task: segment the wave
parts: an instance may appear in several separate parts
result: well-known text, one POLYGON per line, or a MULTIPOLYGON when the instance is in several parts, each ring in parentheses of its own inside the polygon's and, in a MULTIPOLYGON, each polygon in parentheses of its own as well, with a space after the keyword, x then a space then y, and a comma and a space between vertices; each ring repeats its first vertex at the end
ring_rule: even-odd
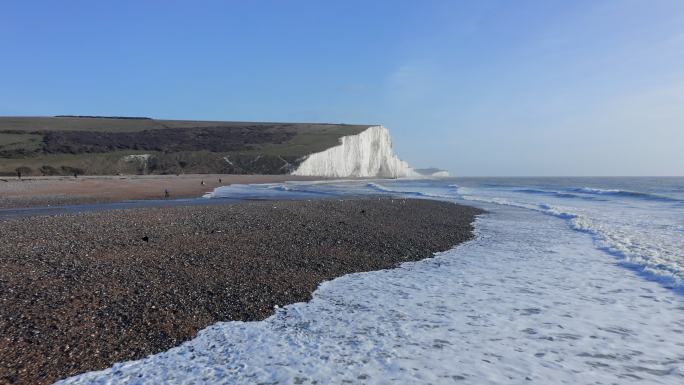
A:
POLYGON ((575 188, 567 189, 570 191, 584 194, 599 195, 606 195, 642 199, 666 202, 684 202, 682 200, 665 196, 654 194, 627 190, 613 189, 605 189, 585 187, 581 187, 579 188, 575 188))
POLYGON ((330 191, 323 191, 319 189, 313 188, 302 188, 306 185, 297 186, 291 185, 286 185, 282 184, 284 185, 280 185, 269 187, 269 189, 280 191, 286 193, 290 193, 294 194, 301 193, 317 195, 332 196, 340 196, 341 194, 340 192, 330 191))
POLYGON ((421 191, 406 190, 402 190, 394 189, 371 182, 365 185, 373 190, 385 193, 390 193, 406 195, 410 195, 420 197, 432 198, 447 199, 457 199, 459 196, 450 195, 438 194, 421 191))
POLYGON ((552 196, 560 198, 585 199, 596 199, 592 197, 587 197, 571 193, 552 190, 545 190, 529 188, 523 189, 517 189, 513 191, 518 192, 539 195, 552 196))
POLYGON ((604 224, 576 211, 571 208, 546 204, 537 204, 518 202, 500 198, 486 198, 469 195, 461 196, 465 200, 502 205, 532 210, 566 220, 572 230, 590 234, 597 243, 600 249, 617 258, 623 266, 627 267, 648 279, 659 282, 668 287, 684 290, 684 265, 662 256, 672 254, 672 250, 661 250, 656 246, 649 244, 648 240, 640 240, 639 236, 632 231, 617 228, 608 224, 604 224))
POLYGON ((288 186, 284 184, 278 184, 280 185, 267 186, 266 188, 273 190, 288 192, 291 191, 296 191, 296 189, 291 188, 288 186))

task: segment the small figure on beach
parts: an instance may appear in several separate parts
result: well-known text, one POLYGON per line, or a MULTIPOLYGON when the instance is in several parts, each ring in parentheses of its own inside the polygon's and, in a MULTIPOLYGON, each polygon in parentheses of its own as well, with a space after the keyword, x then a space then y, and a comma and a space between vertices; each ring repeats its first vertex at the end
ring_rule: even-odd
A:
POLYGON ((27 175, 31 175, 32 170, 28 167, 24 166, 22 166, 15 169, 15 172, 18 180, 22 180, 23 176, 27 175))
POLYGON ((218 178, 219 183, 221 184, 222 183, 222 179, 220 178, 218 178))
POLYGON ((205 183, 202 179, 201 184, 201 185, 205 185, 205 183))
POLYGON ((168 199, 170 197, 170 193, 168 189, 165 189, 164 192, 164 197, 168 199))

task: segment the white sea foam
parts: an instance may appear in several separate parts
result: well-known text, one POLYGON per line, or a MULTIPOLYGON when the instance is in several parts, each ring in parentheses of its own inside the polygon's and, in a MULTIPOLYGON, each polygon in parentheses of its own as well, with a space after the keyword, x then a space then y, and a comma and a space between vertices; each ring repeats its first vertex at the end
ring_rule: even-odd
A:
POLYGON ((612 194, 621 192, 621 190, 617 189, 602 189, 586 187, 580 187, 582 188, 577 188, 576 191, 581 192, 596 194, 612 194))
POLYGON ((682 200, 675 198, 657 194, 627 190, 613 189, 602 189, 596 188, 583 187, 579 188, 570 189, 573 191, 586 194, 601 195, 613 195, 626 197, 633 198, 637 198, 649 200, 663 201, 674 202, 682 202, 682 200))
MULTIPOLYGON (((344 383, 375 384, 450 384, 459 382, 470 384, 565 384, 634 383, 681 384, 684 379, 684 302, 678 294, 616 265, 611 257, 595 247, 589 235, 568 229, 566 221, 538 210, 563 211, 561 207, 538 207, 537 211, 502 205, 483 204, 491 212, 477 221, 477 239, 429 260, 404 264, 400 268, 345 276, 320 285, 311 302, 286 306, 266 321, 249 323, 237 322, 218 323, 200 332, 197 338, 167 352, 65 380, 60 384, 115 384, 202 383, 231 384, 277 383, 285 384, 344 383)), ((378 186, 397 191, 406 186, 378 186)), ((359 184, 357 190, 374 187, 359 184)))
MULTIPOLYGON (((540 199, 536 196, 513 190, 491 189, 478 189, 462 194, 463 199, 525 208, 566 219, 572 229, 589 233, 593 235, 599 247, 617 257, 626 265, 638 271, 651 279, 657 280, 669 286, 684 288, 684 239, 678 232, 677 217, 684 215, 681 209, 668 205, 663 206, 659 203, 628 201, 621 200, 622 195, 615 200, 594 202, 564 197, 544 197, 540 199)), ((623 195, 626 199, 630 197, 642 199, 642 193, 630 193, 623 195)))
POLYGON ((374 182, 369 182, 366 186, 374 190, 381 192, 398 194, 403 195, 411 195, 417 197, 421 197, 443 199, 452 199, 455 197, 447 192, 435 192, 443 189, 434 189, 437 191, 432 191, 423 187, 419 187, 412 189, 404 187, 399 189, 395 188, 388 187, 374 182))

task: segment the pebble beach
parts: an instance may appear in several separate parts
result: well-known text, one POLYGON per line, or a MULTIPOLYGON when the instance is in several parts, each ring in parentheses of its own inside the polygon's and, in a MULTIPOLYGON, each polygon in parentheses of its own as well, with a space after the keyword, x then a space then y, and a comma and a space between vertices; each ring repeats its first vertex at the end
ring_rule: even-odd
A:
POLYGON ((194 337, 198 331, 216 322, 231 320, 253 321, 270 317, 275 307, 308 300, 320 283, 348 273, 391 268, 403 262, 423 259, 472 238, 473 219, 482 210, 450 203, 411 199, 367 199, 295 201, 251 201, 202 207, 172 207, 131 210, 113 210, 67 215, 0 219, 3 241, 0 248, 0 329, 1 383, 46 384, 75 374, 107 367, 117 362, 135 359, 166 350, 194 337))

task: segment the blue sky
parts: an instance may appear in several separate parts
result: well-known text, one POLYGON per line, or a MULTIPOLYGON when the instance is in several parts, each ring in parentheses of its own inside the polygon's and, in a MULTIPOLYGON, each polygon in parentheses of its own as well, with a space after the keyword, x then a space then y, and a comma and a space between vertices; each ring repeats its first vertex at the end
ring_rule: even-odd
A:
POLYGON ((684 0, 552 1, 172 1, 6 1, 0 2, 0 115, 128 115, 186 119, 374 123, 390 127, 398 154, 417 167, 435 166, 449 169, 455 175, 684 175, 684 0))

